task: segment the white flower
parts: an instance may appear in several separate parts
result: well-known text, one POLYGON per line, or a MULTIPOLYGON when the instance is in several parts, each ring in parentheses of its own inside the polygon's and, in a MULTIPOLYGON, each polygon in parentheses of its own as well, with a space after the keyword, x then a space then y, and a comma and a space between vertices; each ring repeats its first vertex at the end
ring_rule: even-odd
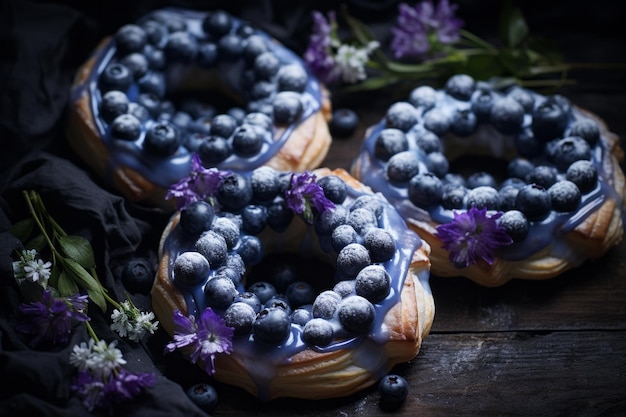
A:
POLYGON ((139 342, 147 332, 154 333, 158 326, 158 321, 152 322, 155 317, 153 312, 140 312, 130 301, 126 300, 120 304, 121 310, 115 309, 111 316, 113 322, 110 327, 122 337, 128 337, 131 341, 139 342))
POLYGON ((82 371, 88 369, 92 368, 94 365, 93 353, 92 350, 94 346, 94 340, 90 338, 88 343, 82 341, 80 345, 75 345, 71 354, 70 355, 69 363, 77 368, 82 371))
POLYGON ((111 318, 113 322, 111 325, 111 329, 118 333, 120 337, 125 337, 133 330, 133 326, 130 322, 129 318, 125 311, 121 311, 115 308, 112 314, 111 318))
POLYGON ((126 363, 120 350, 116 348, 117 343, 116 339, 108 345, 104 340, 100 340, 93 348, 94 355, 93 356, 94 362, 90 369, 94 374, 107 377, 116 369, 126 363))
POLYGON ((379 42, 373 41, 363 48, 359 48, 353 45, 346 44, 342 44, 337 51, 335 58, 337 67, 341 73, 342 80, 347 83, 355 83, 366 78, 365 66, 369 59, 369 54, 379 46, 379 42))
POLYGON ((23 267, 26 281, 27 280, 34 283, 40 283, 44 288, 47 286, 47 282, 50 277, 50 269, 52 265, 49 261, 44 263, 41 259, 35 259, 27 262, 23 267))

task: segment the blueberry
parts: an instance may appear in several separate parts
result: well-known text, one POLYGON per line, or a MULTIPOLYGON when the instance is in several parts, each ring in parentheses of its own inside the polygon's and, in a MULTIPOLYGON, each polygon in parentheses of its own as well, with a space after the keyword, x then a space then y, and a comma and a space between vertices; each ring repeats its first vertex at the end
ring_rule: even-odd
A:
POLYGON ((271 117, 266 114, 259 112, 249 112, 245 117, 242 123, 254 126, 258 126, 266 131, 271 131, 273 124, 271 117))
POLYGON ((165 69, 166 64, 166 60, 165 55, 162 49, 154 48, 148 48, 144 53, 149 64, 149 66, 152 70, 161 71, 165 69))
POLYGON ((579 207, 581 200, 581 193, 576 184, 567 180, 562 180, 555 183, 547 189, 551 199, 553 209, 559 212, 570 212, 574 211, 579 207))
POLYGON ((409 142, 402 130, 394 128, 386 128, 381 130, 375 140, 374 147, 374 155, 379 159, 383 161, 387 161, 394 155, 404 151, 408 151, 409 147, 409 142))
POLYGON ((447 94, 459 100, 464 101, 469 101, 474 90, 476 85, 474 78, 466 74, 456 74, 449 78, 446 83, 444 88, 447 94))
POLYGON ((335 252, 339 253, 343 248, 349 244, 353 243, 357 243, 358 239, 358 234, 351 225, 345 224, 341 224, 336 227, 332 232, 331 237, 331 245, 335 252))
POLYGON ((592 162, 587 160, 580 160, 572 163, 568 168, 566 172, 566 179, 576 184, 582 193, 587 193, 595 189, 598 179, 598 173, 592 162))
POLYGON ((441 152, 432 152, 427 154, 425 162, 427 169, 432 173, 438 177, 442 178, 448 173, 449 167, 449 162, 445 155, 441 152))
POLYGON ((210 229, 215 215, 212 205, 202 199, 191 203, 181 211, 179 224, 184 235, 191 240, 195 240, 205 231, 210 229))
POLYGON ((530 128, 524 128, 521 132, 517 133, 514 137, 514 142, 519 155, 523 157, 530 158, 538 157, 543 155, 545 147, 545 143, 536 138, 530 128))
POLYGON ((385 262, 393 258, 395 254, 396 248, 395 242, 392 236, 387 230, 376 227, 371 228, 365 233, 363 245, 367 248, 370 254, 371 261, 375 263, 381 262, 385 262))
POLYGON ((447 133, 450 126, 450 119, 447 113, 441 109, 437 108, 433 108, 425 113, 423 117, 423 124, 425 128, 440 137, 444 136, 447 133))
POLYGON ((317 184, 321 187, 324 193, 325 197, 335 204, 340 204, 344 202, 347 196, 347 186, 345 182, 339 176, 335 175, 327 175, 322 177, 317 180, 317 184))
POLYGON ((461 174, 455 173, 447 173, 443 178, 443 183, 446 187, 449 186, 455 186, 466 187, 467 185, 466 180, 461 174))
POLYGON ((244 42, 243 51, 244 56, 247 62, 254 63, 256 59, 256 57, 265 52, 268 51, 268 46, 266 42, 262 36, 254 34, 246 38, 244 42))
POLYGON ((201 68, 211 68, 215 66, 219 60, 219 56, 218 47, 216 43, 212 42, 204 42, 200 44, 199 43, 196 61, 201 68))
POLYGON ((111 122, 110 129, 110 133, 113 138, 129 141, 134 141, 140 136, 141 130, 141 123, 137 117, 131 114, 123 114, 118 116, 111 122))
POLYGON ((365 334, 371 329, 375 316, 375 311, 374 307, 370 301, 363 297, 358 295, 352 295, 343 299, 338 307, 337 312, 338 318, 340 323, 344 329, 350 332, 360 334, 365 334))
POLYGON ((248 286, 247 291, 252 293, 256 295, 262 304, 265 304, 266 302, 277 294, 276 288, 270 283, 266 281, 258 281, 248 286))
POLYGON ((177 151, 182 141, 182 136, 180 135, 178 130, 174 125, 167 122, 153 124, 147 131, 142 146, 146 152, 156 156, 171 156, 177 151))
POLYGON ((260 80, 253 84, 250 92, 250 96, 251 100, 260 100, 268 98, 276 92, 276 85, 270 81, 260 80))
POLYGON ((262 260, 263 256, 263 247, 262 243, 258 237, 254 236, 246 236, 241 237, 240 244, 236 247, 237 251, 244 261, 245 265, 251 266, 257 264, 262 260))
POLYGON ((103 96, 99 106, 100 115, 105 121, 109 123, 114 120, 118 116, 127 113, 129 105, 129 100, 127 96, 124 92, 117 90, 112 90, 105 93, 103 96))
POLYGON ((386 120, 386 128, 396 128, 404 132, 409 130, 417 123, 417 112, 414 106, 408 102, 396 102, 388 108, 385 120, 386 120))
POLYGON ((280 308, 265 308, 259 312, 256 319, 253 324, 253 332, 255 341, 275 345, 277 345, 286 340, 290 333, 291 325, 291 321, 287 312, 280 308))
POLYGON ((268 300, 263 304, 263 308, 279 308, 285 311, 289 315, 291 315, 292 309, 288 299, 284 294, 276 294, 268 300))
POLYGON ((520 103, 526 113, 531 113, 534 107, 535 101, 533 96, 530 91, 518 86, 513 86, 507 93, 507 95, 520 103))
POLYGON ((260 312, 262 308, 262 303, 258 296, 254 293, 250 291, 245 291, 237 294, 234 299, 232 303, 244 303, 249 305, 254 311, 256 313, 260 312))
POLYGON ((281 66, 280 60, 278 58, 272 51, 267 51, 263 52, 256 57, 253 64, 253 68, 257 79, 268 80, 272 78, 276 74, 277 74, 281 66))
POLYGON ((502 133, 507 134, 511 134, 519 132, 521 129, 524 118, 524 109, 520 103, 511 97, 506 96, 497 99, 492 106, 490 114, 490 119, 493 126, 502 133))
POLYGON ((226 112, 236 120, 238 125, 242 123, 247 113, 246 112, 243 108, 239 107, 233 107, 231 108, 226 112))
POLYGON ((276 80, 278 91, 292 91, 300 93, 305 91, 308 79, 306 71, 302 66, 294 64, 288 64, 280 67, 277 73, 276 80))
MULTIPOLYGON (((286 294, 289 299, 289 292, 287 288, 297 280, 298 272, 293 260, 289 258, 280 257, 278 260, 273 261, 269 273, 269 280, 274 286, 277 292, 286 294)), ((297 288, 301 290, 305 288, 297 288)))
POLYGON ((468 191, 466 198, 467 207, 486 208, 489 210, 497 210, 501 205, 500 195, 494 187, 488 186, 479 186, 468 191))
POLYGON ((327 320, 320 318, 313 318, 304 325, 302 336, 304 342, 310 345, 323 347, 329 345, 332 341, 334 337, 334 330, 331 324, 327 320))
POLYGON ((214 410, 217 404, 218 400, 218 395, 215 389, 210 385, 206 383, 199 383, 190 387, 186 392, 189 398, 200 408, 207 413, 209 413, 214 410))
POLYGON ((227 159, 231 155, 233 151, 229 141, 225 138, 217 136, 208 136, 199 145, 197 151, 200 158, 204 163, 211 164, 217 164, 227 159))
POLYGON ((523 158, 514 158, 508 163, 507 168, 507 172, 510 177, 517 178, 525 180, 527 176, 535 167, 533 163, 527 159, 523 158))
POLYGON ((412 90, 409 95, 409 101, 415 108, 420 108, 424 111, 431 109, 435 105, 437 98, 437 91, 433 87, 429 86, 419 86, 412 90))
POLYGON ((222 235, 219 234, 212 230, 208 230, 202 234, 195 242, 195 250, 205 256, 209 262, 212 268, 216 268, 224 264, 228 255, 228 250, 226 242, 222 235))
POLYGON ((158 95, 151 92, 140 92, 136 99, 136 102, 146 108, 152 117, 157 118, 161 111, 161 100, 158 95))
POLYGON ((238 293, 233 281, 223 275, 216 275, 208 280, 205 286, 204 292, 207 305, 215 309, 227 309, 232 303, 238 293))
POLYGON ((149 65, 148 61, 144 54, 139 52, 133 52, 123 57, 120 62, 128 68, 131 73, 134 80, 139 80, 148 73, 149 65))
POLYGON ((482 186, 496 187, 497 183, 494 177, 489 173, 485 171, 478 171, 471 174, 467 179, 467 188, 474 188, 482 186))
POLYGON ((216 217, 211 226, 211 230, 223 237, 225 242, 228 249, 232 249, 237 243, 239 239, 240 234, 240 230, 237 224, 229 218, 225 217, 216 217))
POLYGON ((292 323, 303 326, 309 321, 313 318, 312 313, 312 304, 307 304, 309 305, 304 305, 297 308, 292 311, 290 318, 292 323))
POLYGON ((165 26, 154 20, 147 20, 140 25, 146 33, 147 38, 147 42, 153 45, 159 45, 163 40, 167 34, 167 29, 165 26))
POLYGON ((242 217, 242 231, 248 234, 255 235, 259 233, 264 229, 267 224, 267 218, 268 216, 266 207, 262 205, 249 204, 242 209, 240 213, 242 217))
POLYGON ((290 305, 293 307, 299 307, 305 304, 312 304, 315 299, 316 294, 315 290, 312 285, 307 282, 303 281, 295 281, 288 286, 285 295, 286 295, 290 305))
POLYGON ((234 336, 244 336, 250 334, 257 312, 249 304, 242 302, 233 302, 226 310, 224 313, 224 319, 226 326, 234 328, 234 336))
POLYGON ((251 183, 254 201, 261 203, 267 203, 273 201, 280 191, 279 173, 275 169, 268 166, 264 166, 257 168, 253 171, 250 179, 251 183))
POLYGON ((202 28, 205 33, 214 37, 218 38, 224 35, 229 32, 233 26, 233 19, 229 13, 223 10, 215 10, 209 14, 203 19, 202 24, 202 28))
POLYGON ((515 203, 520 187, 512 185, 506 185, 501 187, 498 191, 500 203, 500 205, 498 209, 502 211, 511 210, 515 208, 515 203))
POLYGON ((217 195, 217 199, 224 209, 235 212, 237 212, 250 203, 252 196, 252 187, 250 182, 242 174, 234 173, 234 172, 225 177, 218 188, 217 195))
POLYGON ((463 137, 468 136, 472 134, 476 131, 477 125, 477 119, 475 114, 469 109, 456 109, 452 116, 450 123, 450 131, 455 135, 463 137))
POLYGON ((263 138, 262 129, 252 125, 244 123, 235 130, 232 140, 232 148, 236 155, 247 157, 257 154, 261 149, 263 145, 263 138))
POLYGON ((151 72, 140 79, 137 84, 138 84, 140 92, 145 93, 151 93, 162 99, 165 95, 166 91, 166 86, 163 74, 159 72, 151 72))
POLYGON ((115 43, 119 54, 124 56, 128 53, 142 51, 147 42, 147 35, 145 30, 141 27, 135 24, 126 24, 118 29, 114 36, 115 43))
POLYGON ((353 211, 360 208, 364 208, 370 210, 374 215, 376 219, 379 219, 383 213, 385 206, 385 200, 384 200, 375 194, 362 194, 355 199, 350 206, 350 210, 353 211))
POLYGON ((423 173, 415 176, 409 181, 408 194, 409 199, 415 206, 426 208, 438 204, 443 194, 443 188, 441 179, 431 173, 423 173))
POLYGON ((496 95, 492 89, 478 88, 480 89, 476 89, 472 95, 470 102, 471 102, 470 107, 474 113, 476 117, 477 123, 484 123, 489 121, 492 107, 496 99, 496 95))
POLYGON ((210 129, 209 133, 213 135, 220 136, 226 138, 230 137, 234 132, 238 124, 235 118, 227 114, 218 114, 211 120, 210 129))
POLYGON ((118 62, 113 62, 106 66, 99 78, 99 87, 101 92, 105 93, 112 90, 127 91, 133 82, 133 77, 130 69, 123 64, 118 62))
POLYGON ((549 141, 562 136, 567 123, 567 119, 568 115, 562 106, 559 100, 552 96, 548 96, 544 101, 538 104, 532 114, 532 130, 535 137, 545 142, 549 141))
POLYGON ((378 390, 380 397, 380 407, 383 409, 387 409, 391 410, 399 408, 405 401, 408 395, 408 382, 402 376, 394 374, 388 374, 381 379, 378 386, 378 390))
POLYGON ((594 146, 598 142, 600 138, 600 129, 598 124, 594 121, 590 119, 581 119, 574 122, 570 127, 568 131, 568 136, 575 136, 583 138, 590 146, 594 146))
POLYGON ((332 112, 332 116, 329 125, 330 131, 333 137, 342 138, 347 138, 353 135, 358 126, 359 118, 357 114, 354 110, 347 108, 338 108, 332 112))
POLYGON ((347 297, 347 296, 355 294, 355 279, 351 280, 341 280, 335 284, 332 290, 337 293, 343 298, 347 297))
POLYGON ((209 103, 208 103, 194 99, 186 100, 181 104, 181 110, 186 112, 190 114, 193 119, 198 119, 204 117, 210 119, 215 116, 216 112, 215 106, 209 103))
POLYGON ((352 208, 346 220, 346 224, 352 226, 356 232, 360 235, 364 235, 367 230, 374 227, 377 227, 377 223, 378 224, 376 215, 374 211, 367 207, 359 207, 355 208, 352 208))
POLYGON ((530 228, 529 223, 525 215, 519 210, 512 209, 504 212, 501 217, 497 219, 498 225, 504 229, 514 242, 519 242, 523 240, 527 237, 530 228))
POLYGON ((206 114, 208 115, 203 115, 191 121, 188 127, 189 132, 196 133, 201 133, 207 135, 211 132, 212 120, 214 116, 211 114, 206 114))
POLYGON ((547 217, 551 209, 551 201, 550 196, 546 189, 536 184, 530 184, 521 188, 518 193, 516 200, 516 208, 523 213, 529 221, 539 221, 547 217))
POLYGON ((345 206, 339 205, 332 209, 324 211, 320 215, 315 218, 314 223, 315 230, 320 236, 329 235, 332 233, 335 228, 344 223, 349 213, 348 209, 345 206))
POLYGON ((139 257, 131 260, 125 265, 122 271, 121 277, 123 285, 129 292, 133 293, 148 294, 152 287, 154 279, 154 268, 147 258, 139 257))
POLYGON ((414 176, 418 174, 420 170, 420 162, 416 153, 411 151, 404 151, 395 154, 389 158, 386 169, 386 174, 390 182, 399 183, 406 183, 414 176))
POLYGON ((220 38, 217 43, 218 47, 218 52, 222 60, 236 60, 240 58, 244 50, 243 40, 240 35, 233 33, 229 33, 220 38))
POLYGON ((293 211, 289 207, 285 198, 283 197, 276 197, 272 203, 267 206, 267 223, 273 231, 283 232, 291 223, 295 215, 293 211))
POLYGON ((354 288, 355 288, 355 294, 361 296, 373 303, 379 302, 386 298, 390 291, 391 278, 388 272, 381 265, 369 265, 364 268, 356 275, 354 288))
POLYGON ((545 188, 548 188, 557 181, 557 172, 553 167, 545 165, 536 166, 526 175, 525 180, 528 183, 534 183, 540 185, 545 188))
POLYGON ((575 136, 570 136, 558 140, 550 148, 548 156, 560 171, 565 172, 572 163, 579 160, 591 160, 591 149, 588 143, 582 138, 575 136))
POLYGON ((358 243, 351 243, 342 248, 337 257, 337 268, 340 275, 347 279, 355 278, 360 270, 371 263, 371 259, 368 250, 362 245, 358 243))
POLYGON ((135 102, 130 102, 129 105, 128 110, 128 114, 130 114, 136 117, 142 124, 149 120, 151 116, 150 115, 146 108, 139 104, 135 102))
POLYGON ((416 145, 423 151, 427 154, 434 152, 441 152, 442 149, 441 142, 438 136, 431 131, 425 130, 416 136, 415 141, 416 145))
POLYGON ((304 108, 301 98, 301 94, 288 91, 283 92, 280 92, 275 96, 273 106, 273 114, 274 120, 277 125, 286 125, 295 123, 302 115, 304 108))
POLYGON ((210 267, 208 260, 200 253, 193 251, 187 251, 178 255, 174 262, 173 271, 173 279, 176 284, 186 287, 192 287, 204 284, 209 277, 210 267))
POLYGON ((441 200, 441 205, 446 209, 461 209, 464 205, 465 198, 467 194, 467 189, 463 186, 455 185, 445 186, 441 200))
POLYGON ((312 308, 312 314, 313 318, 331 319, 334 315, 342 299, 342 297, 337 293, 331 290, 326 290, 318 294, 313 303, 312 308))

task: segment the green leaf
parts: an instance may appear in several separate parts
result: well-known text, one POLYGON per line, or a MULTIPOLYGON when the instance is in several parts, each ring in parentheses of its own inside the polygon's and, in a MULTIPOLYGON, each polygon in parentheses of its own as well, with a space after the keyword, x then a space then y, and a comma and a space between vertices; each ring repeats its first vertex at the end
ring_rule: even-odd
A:
POLYGON ((59 244, 63 253, 69 258, 79 263, 83 267, 87 269, 94 268, 95 264, 94 254, 89 241, 81 236, 75 236, 67 235, 58 237, 59 244))
POLYGON ((38 251, 38 252, 42 252, 45 247, 46 249, 47 243, 47 241, 42 233, 34 237, 30 240, 24 243, 24 247, 27 249, 34 249, 38 251))
POLYGON ((86 290, 90 299, 104 311, 106 311, 107 306, 102 287, 98 281, 82 266, 74 260, 69 258, 63 258, 62 262, 66 272, 70 275, 79 287, 86 290))
POLYGON ((11 234, 12 234, 21 241, 24 242, 30 237, 33 231, 34 227, 34 221, 32 218, 28 218, 19 221, 12 226, 11 230, 11 234))
POLYGON ((66 273, 65 271, 61 271, 58 275, 58 279, 56 280, 55 287, 58 291, 61 296, 68 297, 76 294, 80 291, 76 283, 70 274, 66 273))
POLYGON ((512 6, 511 2, 507 1, 502 9, 502 10, 499 22, 499 32, 504 45, 510 48, 517 48, 523 43, 528 36, 529 32, 529 29, 520 9, 512 6))

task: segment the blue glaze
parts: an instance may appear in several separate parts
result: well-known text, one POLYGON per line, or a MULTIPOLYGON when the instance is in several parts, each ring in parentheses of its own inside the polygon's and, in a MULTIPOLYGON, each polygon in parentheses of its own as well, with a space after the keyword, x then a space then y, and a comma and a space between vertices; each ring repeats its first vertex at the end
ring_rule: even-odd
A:
MULTIPOLYGON (((582 200, 577 211, 565 213, 552 211, 549 216, 541 221, 530 222, 529 234, 525 240, 500 248, 497 254, 500 258, 511 261, 526 259, 550 245, 554 246, 553 252, 558 252, 560 257, 566 257, 575 264, 580 263, 580 259, 573 259, 573 254, 565 249, 567 244, 563 236, 574 229, 608 199, 613 199, 618 207, 625 205, 623 199, 613 186, 611 173, 604 162, 604 158, 610 156, 607 138, 603 136, 591 150, 591 160, 598 172, 598 183, 595 189, 582 195, 582 200)), ((374 149, 376 138, 387 125, 384 117, 380 122, 371 127, 352 168, 354 175, 374 190, 383 194, 399 211, 405 219, 412 219, 431 224, 443 224, 451 221, 455 211, 462 213, 463 209, 448 210, 440 206, 425 209, 414 205, 408 200, 408 182, 404 184, 392 184, 387 180, 386 163, 375 156, 374 149)), ((457 154, 461 153, 472 154, 476 148, 487 148, 493 157, 503 158, 517 153, 513 136, 500 133, 489 124, 480 124, 476 132, 470 137, 459 138, 449 133, 440 138, 443 148, 442 152, 453 151, 457 154)), ((423 109, 417 107, 418 121, 406 134, 409 140, 409 150, 415 152, 420 160, 420 173, 427 172, 424 153, 416 145, 415 136, 425 130, 423 123, 423 109)), ((436 95, 436 107, 441 111, 451 113, 455 106, 459 108, 469 107, 469 103, 459 101, 449 96, 442 90, 437 90, 436 95)), ((572 107, 565 132, 575 121, 592 118, 576 108, 572 107)), ((526 112, 522 126, 523 129, 530 129, 533 117, 526 112)), ((543 101, 545 97, 529 90, 535 100, 535 106, 543 101)), ((542 155, 532 163, 551 165, 542 155)), ((565 180, 565 174, 561 171, 557 175, 557 180, 565 180)))
MULTIPOLYGON (((115 40, 111 38, 97 53, 93 69, 83 84, 77 85, 73 90, 71 96, 73 101, 77 100, 85 93, 89 93, 91 109, 98 134, 109 149, 111 157, 108 162, 110 174, 120 166, 127 166, 138 172, 153 183, 163 188, 167 188, 188 174, 191 168, 192 152, 181 145, 172 157, 159 157, 150 155, 144 152, 141 145, 148 130, 156 121, 151 119, 142 125, 140 137, 132 142, 117 140, 109 136, 107 123, 99 117, 99 104, 103 98, 98 86, 98 79, 106 67, 117 60, 115 40)), ((302 60, 293 52, 273 40, 263 32, 255 30, 255 34, 264 38, 269 48, 279 59, 282 64, 297 64, 307 71, 308 78, 306 88, 301 94, 303 114, 294 124, 284 127, 273 127, 273 133, 266 136, 261 152, 251 157, 241 157, 234 154, 215 166, 221 170, 240 171, 248 171, 265 164, 279 152, 296 127, 321 109, 322 89, 318 81, 310 72, 302 60)), ((232 62, 218 62, 216 68, 209 70, 221 75, 215 82, 225 84, 230 90, 244 98, 246 94, 239 85, 242 69, 241 60, 232 62)), ((153 14, 167 12, 184 19, 190 32, 199 39, 207 39, 200 24, 208 13, 174 8, 168 8, 153 12, 153 14)), ((165 79, 169 86, 168 91, 173 89, 176 82, 191 66, 176 64, 165 69, 165 79)), ((139 93, 135 82, 126 92, 130 101, 134 101, 139 93)), ((233 33, 245 22, 234 17, 233 33)), ((160 46, 162 48, 166 41, 165 36, 160 46)), ((152 14, 142 18, 146 21, 152 14)), ((194 71, 202 71, 199 67, 194 71)))

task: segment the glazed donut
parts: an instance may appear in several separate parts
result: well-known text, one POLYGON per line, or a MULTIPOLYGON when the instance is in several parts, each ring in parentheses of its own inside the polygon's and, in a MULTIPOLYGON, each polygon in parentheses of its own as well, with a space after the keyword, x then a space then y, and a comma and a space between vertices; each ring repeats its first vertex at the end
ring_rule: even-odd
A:
POLYGON ((239 190, 246 187, 221 186, 214 198, 214 217, 204 221, 205 227, 197 227, 198 221, 189 221, 198 211, 196 205, 207 207, 206 200, 197 200, 174 214, 162 235, 159 252, 159 267, 152 291, 153 309, 164 329, 172 336, 178 331, 173 314, 200 316, 208 307, 234 329, 231 353, 214 355, 214 379, 245 389, 263 401, 283 397, 318 399, 346 396, 374 384, 396 364, 411 360, 418 354, 422 341, 429 333, 434 316, 434 303, 429 284, 429 246, 414 233, 386 200, 358 182, 343 169, 333 170, 322 168, 301 174, 318 186, 332 204, 324 209, 315 204, 310 216, 295 214, 274 216, 272 206, 285 203, 286 196, 292 189, 297 174, 261 167, 250 173, 231 174, 223 182, 249 183, 255 190, 277 189, 257 184, 280 182, 279 192, 258 192, 266 198, 225 198, 223 187, 239 190), (277 265, 281 256, 289 258, 292 265, 304 266, 290 275, 285 274, 286 268, 273 273, 267 272, 277 265), (266 207, 265 221, 251 227, 246 211, 259 211, 259 207, 266 207), (229 199, 239 201, 239 209, 222 204, 229 199), (210 246, 220 247, 228 256, 218 256, 210 246), (223 223, 229 223, 236 233, 226 233, 223 223), (215 235, 233 237, 227 244, 215 235), (340 228, 350 229, 350 233, 334 232, 340 228), (260 268, 266 260, 270 269, 260 268), (247 314, 234 313, 239 308, 247 314))
POLYGON ((368 129, 361 149, 351 165, 351 174, 377 192, 381 193, 397 208, 406 221, 431 247, 432 274, 441 277, 464 276, 483 286, 499 286, 514 278, 539 280, 553 277, 592 259, 597 259, 622 240, 625 181, 622 169, 623 153, 619 140, 599 117, 573 104, 561 94, 543 95, 520 86, 496 87, 495 83, 478 81, 465 74, 458 74, 449 78, 442 89, 422 85, 413 89, 407 99, 391 104, 382 120, 368 129))
POLYGON ((265 33, 221 10, 208 12, 172 8, 153 11, 136 22, 120 27, 113 36, 103 39, 87 61, 80 67, 72 86, 67 136, 71 147, 98 174, 131 201, 163 205, 165 190, 190 172, 192 153, 200 154, 205 165, 227 170, 251 170, 264 164, 282 170, 302 171, 316 168, 326 156, 331 140, 327 124, 331 112, 328 92, 309 71, 298 56, 265 33))

